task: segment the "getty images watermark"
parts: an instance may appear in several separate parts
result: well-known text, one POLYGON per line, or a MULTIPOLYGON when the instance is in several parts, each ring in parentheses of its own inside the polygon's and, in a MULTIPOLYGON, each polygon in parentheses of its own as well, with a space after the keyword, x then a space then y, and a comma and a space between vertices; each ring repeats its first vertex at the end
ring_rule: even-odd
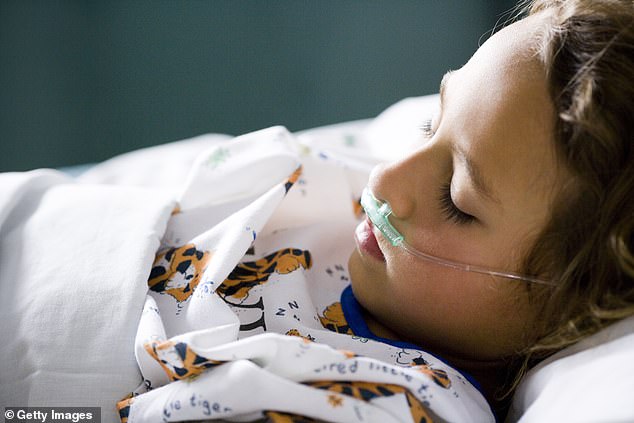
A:
POLYGON ((98 407, 5 407, 4 411, 5 423, 30 423, 34 422, 47 423, 101 423, 101 409, 98 407))

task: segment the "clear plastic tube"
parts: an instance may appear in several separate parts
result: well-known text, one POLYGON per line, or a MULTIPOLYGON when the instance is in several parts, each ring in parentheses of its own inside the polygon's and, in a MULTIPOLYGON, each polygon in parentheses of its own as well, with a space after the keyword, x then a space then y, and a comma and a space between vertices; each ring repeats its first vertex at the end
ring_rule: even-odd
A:
POLYGON ((376 199, 369 189, 365 187, 361 199, 361 204, 370 220, 373 224, 393 246, 401 248, 413 256, 444 266, 459 270, 489 275, 498 277, 548 285, 556 285, 554 282, 512 272, 497 270, 475 265, 467 264, 431 255, 416 249, 406 242, 404 236, 389 222, 389 217, 392 213, 392 209, 388 203, 376 199))

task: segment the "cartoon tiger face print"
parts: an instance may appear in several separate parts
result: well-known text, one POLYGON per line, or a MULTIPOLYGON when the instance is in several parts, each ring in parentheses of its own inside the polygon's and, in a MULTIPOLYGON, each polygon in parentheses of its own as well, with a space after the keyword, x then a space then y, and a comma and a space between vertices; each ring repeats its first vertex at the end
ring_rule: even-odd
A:
POLYGON ((421 358, 422 359, 414 359, 412 363, 412 368, 428 376, 439 386, 448 390, 451 386, 451 381, 446 371, 440 369, 436 369, 430 366, 425 360, 421 358))
POLYGON ((324 309, 323 316, 319 316, 319 320, 323 327, 331 331, 350 335, 354 335, 353 332, 345 318, 343 310, 340 302, 335 302, 324 309))
POLYGON ((293 248, 285 248, 268 255, 258 260, 250 262, 246 262, 238 264, 216 291, 221 297, 225 298, 230 297, 242 300, 246 298, 251 289, 267 282, 269 278, 273 273, 284 274, 288 274, 300 268, 309 269, 312 264, 311 256, 309 251, 293 248))
MULTIPOLYGON (((398 385, 377 383, 359 382, 320 381, 318 382, 309 382, 305 384, 318 389, 328 390, 334 394, 327 396, 328 405, 334 408, 341 406, 345 400, 346 395, 365 401, 370 401, 379 397, 389 397, 394 395, 403 394, 407 402, 411 416, 414 422, 419 423, 431 423, 434 421, 432 412, 425 407, 418 399, 405 388, 398 385)), ((318 420, 308 417, 300 415, 275 411, 265 411, 265 415, 271 423, 309 423, 318 422, 318 420)))
POLYGON ((172 341, 165 341, 163 342, 153 341, 145 344, 144 347, 148 354, 158 362, 166 373, 170 380, 180 380, 194 377, 202 373, 205 369, 213 367, 223 363, 223 361, 211 360, 196 354, 187 344, 182 342, 176 343, 172 341))
POLYGON ((155 292, 168 294, 180 302, 185 301, 191 296, 196 286, 197 286, 211 256, 210 252, 197 250, 194 244, 188 244, 177 248, 171 248, 164 252, 157 255, 148 281, 149 288, 155 292))
MULTIPOLYGON (((337 394, 350 396, 365 401, 370 401, 379 397, 389 397, 394 395, 403 394, 406 398, 411 416, 414 422, 419 423, 429 423, 433 421, 431 414, 427 408, 407 389, 401 386, 393 384, 374 383, 359 381, 346 382, 338 381, 318 381, 306 383, 308 385, 318 389, 327 390, 337 394)), ((338 399, 343 400, 337 397, 328 400, 332 407, 336 407, 338 399)))

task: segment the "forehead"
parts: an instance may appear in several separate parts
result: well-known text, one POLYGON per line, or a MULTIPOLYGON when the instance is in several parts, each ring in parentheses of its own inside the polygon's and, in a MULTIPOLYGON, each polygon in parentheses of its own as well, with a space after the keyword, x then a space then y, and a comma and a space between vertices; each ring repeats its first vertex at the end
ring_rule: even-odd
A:
POLYGON ((546 105, 551 107, 542 113, 536 113, 540 109, 532 109, 533 113, 527 115, 542 117, 553 112, 549 94, 545 70, 538 53, 539 35, 539 28, 545 20, 537 16, 532 16, 509 26, 496 33, 480 47, 465 66, 459 72, 461 81, 468 86, 470 85, 481 98, 481 102, 495 109, 488 109, 486 113, 497 112, 511 114, 516 111, 523 112, 538 104, 546 105))
POLYGON ((549 94, 545 71, 536 52, 538 30, 541 23, 534 18, 528 18, 504 29, 489 39, 463 68, 453 73, 445 87, 445 110, 452 123, 456 143, 473 161, 478 163, 482 173, 501 194, 522 206, 528 207, 522 200, 538 197, 548 197, 557 179, 558 168, 554 145, 554 110, 549 94))

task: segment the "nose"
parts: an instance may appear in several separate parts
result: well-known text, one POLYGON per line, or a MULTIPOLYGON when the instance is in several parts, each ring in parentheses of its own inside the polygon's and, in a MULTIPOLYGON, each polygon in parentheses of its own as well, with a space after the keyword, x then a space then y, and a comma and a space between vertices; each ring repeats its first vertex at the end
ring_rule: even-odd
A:
POLYGON ((391 207, 393 216, 398 219, 407 219, 414 212, 414 197, 412 196, 413 180, 413 175, 410 168, 413 164, 406 159, 395 161, 396 162, 378 164, 372 171, 369 180, 368 187, 377 199, 389 203, 391 207))
POLYGON ((424 146, 413 151, 406 156, 396 161, 378 165, 371 171, 368 187, 377 199, 389 203, 394 217, 400 220, 405 220, 416 214, 424 214, 425 207, 432 203, 438 186, 446 173, 451 171, 452 163, 450 151, 442 142, 429 143, 424 146))

